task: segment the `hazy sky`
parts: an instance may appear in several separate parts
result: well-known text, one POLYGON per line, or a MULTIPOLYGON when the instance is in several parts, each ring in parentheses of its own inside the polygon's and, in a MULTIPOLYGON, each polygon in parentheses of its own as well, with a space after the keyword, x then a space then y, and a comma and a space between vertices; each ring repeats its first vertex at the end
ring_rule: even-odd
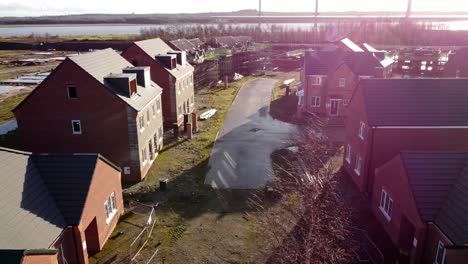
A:
MULTIPOLYGON (((244 9, 258 9, 258 0, 168 0, 55 0, 1 0, 0 7, 0 16, 30 16, 71 14, 82 13, 191 13, 200 12, 233 11, 244 9)), ((320 0, 319 10, 324 11, 406 11, 407 0, 320 0)), ((468 1, 464 0, 413 0, 413 10, 418 11, 468 11, 468 1)), ((315 6, 315 0, 262 0, 263 10, 268 11, 313 11, 315 6)))

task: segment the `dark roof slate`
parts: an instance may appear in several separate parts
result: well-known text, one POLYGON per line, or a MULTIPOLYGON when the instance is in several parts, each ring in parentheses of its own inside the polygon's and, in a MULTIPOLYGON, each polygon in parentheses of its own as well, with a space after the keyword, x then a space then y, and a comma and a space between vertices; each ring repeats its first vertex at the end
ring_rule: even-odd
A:
POLYGON ((369 126, 468 126, 468 79, 361 79, 359 86, 364 98, 369 126))
MULTIPOLYGON (((105 85, 104 77, 112 75, 122 74, 123 70, 134 66, 130 63, 114 50, 109 48, 110 49, 101 50, 68 58, 102 84, 105 85)), ((119 90, 107 85, 106 87, 114 93, 118 97, 134 109, 138 111, 142 110, 145 107, 153 100, 162 93, 162 88, 153 82, 151 82, 151 86, 146 88, 139 87, 138 92, 135 96, 129 97, 122 94, 119 90)))
POLYGON ((53 197, 41 177, 36 165, 33 161, 30 153, 21 152, 0 148, 0 165, 1 169, 0 178, 0 207, 2 211, 0 215, 0 249, 9 249, 49 248, 52 243, 61 233, 67 225, 53 197))
POLYGON ((383 67, 379 60, 375 57, 373 53, 365 52, 358 52, 356 53, 352 53, 344 58, 344 63, 358 76, 375 76, 375 68, 379 67, 383 67))
POLYGON ((0 207, 3 211, 0 215, 0 249, 48 249, 67 226, 79 224, 85 205, 97 161, 100 159, 115 169, 120 170, 104 158, 97 154, 35 154, 2 148, 0 146, 0 166, 3 170, 0 174, 0 207))
POLYGON ((418 152, 409 151, 400 153, 402 158, 416 203, 420 215, 423 220, 429 222, 433 222, 457 245, 461 245, 468 244, 468 152, 418 152))
POLYGON ((181 51, 191 52, 195 52, 197 49, 197 47, 188 40, 186 39, 176 39, 178 40, 173 40, 169 42, 176 48, 181 51))
POLYGON ((91 182, 94 174, 94 170, 98 159, 98 154, 90 154, 82 155, 78 154, 72 155, 34 155, 33 160, 47 188, 53 197, 64 218, 69 225, 75 225, 79 224, 86 200, 91 182))

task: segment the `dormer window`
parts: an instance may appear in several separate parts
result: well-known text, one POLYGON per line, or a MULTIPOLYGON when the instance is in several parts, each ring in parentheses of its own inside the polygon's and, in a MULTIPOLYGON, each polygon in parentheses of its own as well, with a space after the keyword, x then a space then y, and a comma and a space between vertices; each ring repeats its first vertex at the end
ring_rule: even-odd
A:
POLYGON ((74 99, 78 98, 77 91, 77 87, 74 85, 69 85, 67 86, 68 98, 70 99, 74 99))

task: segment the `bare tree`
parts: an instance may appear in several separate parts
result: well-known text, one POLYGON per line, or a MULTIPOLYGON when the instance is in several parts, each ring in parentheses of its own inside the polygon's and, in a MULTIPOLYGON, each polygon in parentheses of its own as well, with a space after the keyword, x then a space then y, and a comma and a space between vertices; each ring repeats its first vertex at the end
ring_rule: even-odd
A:
POLYGON ((276 194, 276 199, 259 192, 252 200, 252 205, 257 213, 251 215, 254 220, 257 238, 268 245, 262 252, 268 263, 348 263, 353 251, 352 246, 346 238, 350 233, 348 228, 349 224, 350 211, 345 205, 340 197, 340 191, 335 178, 336 165, 329 161, 334 155, 337 149, 316 129, 310 129, 297 139, 298 151, 283 151, 275 159, 274 169, 276 178, 269 188, 267 193, 276 194))

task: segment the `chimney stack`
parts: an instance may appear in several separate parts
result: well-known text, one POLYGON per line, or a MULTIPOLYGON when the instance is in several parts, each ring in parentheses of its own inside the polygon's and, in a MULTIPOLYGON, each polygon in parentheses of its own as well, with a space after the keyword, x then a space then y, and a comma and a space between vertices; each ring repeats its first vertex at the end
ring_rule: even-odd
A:
POLYGON ((166 54, 172 55, 176 55, 177 59, 177 64, 182 65, 186 65, 187 61, 186 56, 186 51, 171 51, 166 54))
POLYGON ((124 73, 120 74, 112 74, 105 77, 104 78, 104 84, 119 93, 127 97, 132 97, 132 95, 137 93, 137 75, 133 73, 124 73))
POLYGON ((147 88, 149 88, 151 85, 151 80, 150 67, 130 67, 123 70, 123 73, 131 73, 136 74, 137 84, 142 87, 147 88))
POLYGON ((177 56, 173 54, 168 54, 164 55, 159 55, 155 56, 155 59, 165 67, 168 69, 172 70, 177 67, 176 66, 177 60, 177 56))

